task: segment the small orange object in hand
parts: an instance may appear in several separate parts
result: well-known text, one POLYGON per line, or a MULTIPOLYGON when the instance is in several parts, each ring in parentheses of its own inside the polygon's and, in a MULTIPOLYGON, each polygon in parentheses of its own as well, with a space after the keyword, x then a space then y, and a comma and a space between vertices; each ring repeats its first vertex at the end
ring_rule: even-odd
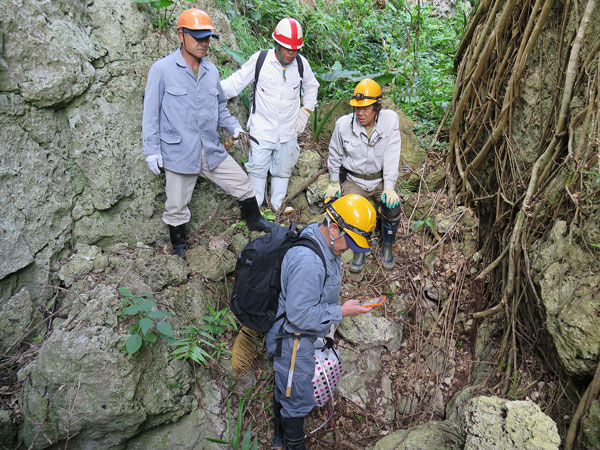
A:
POLYGON ((387 299, 387 297, 385 296, 382 296, 378 297, 361 300, 360 303, 361 306, 370 308, 382 305, 387 299))

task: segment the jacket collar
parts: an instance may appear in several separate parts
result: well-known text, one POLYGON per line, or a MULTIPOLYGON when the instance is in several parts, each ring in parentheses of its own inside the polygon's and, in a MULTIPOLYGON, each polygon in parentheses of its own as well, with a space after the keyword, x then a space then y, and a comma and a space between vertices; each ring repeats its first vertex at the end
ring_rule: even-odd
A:
MULTIPOLYGON (((195 79, 194 71, 189 67, 182 54, 180 48, 175 51, 175 56, 176 64, 180 67, 184 69, 191 77, 195 79)), ((199 60, 198 75, 198 82, 203 76, 207 70, 207 66, 204 58, 199 60)))

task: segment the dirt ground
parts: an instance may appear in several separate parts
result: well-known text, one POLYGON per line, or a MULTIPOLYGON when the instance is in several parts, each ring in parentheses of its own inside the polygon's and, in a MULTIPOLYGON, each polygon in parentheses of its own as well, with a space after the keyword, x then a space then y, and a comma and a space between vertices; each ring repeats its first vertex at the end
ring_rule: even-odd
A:
MULTIPOLYGON (((474 336, 475 331, 471 314, 481 307, 481 299, 473 294, 472 279, 476 274, 473 259, 462 254, 458 249, 459 228, 441 237, 426 226, 416 230, 411 226, 418 218, 411 216, 411 211, 404 211, 394 248, 396 264, 393 270, 385 271, 381 268, 377 244, 360 277, 350 274, 346 269, 342 282, 341 303, 359 292, 362 298, 386 294, 390 299, 373 314, 380 314, 391 320, 403 322, 404 327, 401 347, 395 354, 384 350, 381 356, 381 370, 372 382, 373 388, 379 390, 381 374, 385 373, 392 381, 392 390, 397 411, 393 419, 386 418, 378 401, 363 408, 337 395, 332 419, 315 434, 308 433, 323 424, 331 413, 331 403, 321 408, 315 408, 306 421, 308 448, 323 449, 362 449, 370 446, 392 431, 432 420, 443 420, 444 406, 454 394, 468 383, 474 336), (406 398, 412 399, 407 408, 406 398)), ((244 396, 249 400, 245 409, 244 429, 251 425, 253 433, 258 436, 259 448, 270 448, 272 434, 271 423, 272 372, 269 359, 265 358, 255 368, 256 383, 244 396)), ((413 192, 406 195, 417 195, 433 204, 431 216, 441 212, 453 213, 443 192, 413 192)), ((326 143, 316 144, 304 141, 301 147, 316 150, 322 155, 326 155, 326 143)), ((298 222, 300 210, 281 218, 281 223, 298 222)), ((432 165, 441 163, 436 155, 432 155, 432 165)), ((345 346, 343 340, 336 335, 336 345, 345 346)))

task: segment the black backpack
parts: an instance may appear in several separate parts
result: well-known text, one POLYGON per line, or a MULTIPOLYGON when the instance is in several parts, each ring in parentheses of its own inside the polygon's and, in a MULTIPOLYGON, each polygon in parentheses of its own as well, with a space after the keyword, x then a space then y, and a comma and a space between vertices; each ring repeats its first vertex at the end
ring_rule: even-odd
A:
MULTIPOLYGON (((256 89, 259 76, 260 72, 265 60, 268 50, 261 50, 256 63, 254 80, 251 93, 252 113, 256 113, 256 89)), ((300 80, 300 88, 299 90, 302 95, 303 68, 303 63, 299 53, 296 58, 300 80)))
POLYGON ((276 227, 270 232, 248 243, 238 258, 236 263, 234 287, 230 302, 230 309, 241 323, 247 327, 259 332, 267 332, 275 322, 284 315, 276 316, 278 305, 278 298, 281 290, 280 277, 281 263, 288 249, 295 246, 304 246, 315 252, 321 258, 325 272, 325 280, 327 276, 326 262, 320 249, 314 241, 307 237, 302 237, 294 222, 289 228, 281 227, 276 227))

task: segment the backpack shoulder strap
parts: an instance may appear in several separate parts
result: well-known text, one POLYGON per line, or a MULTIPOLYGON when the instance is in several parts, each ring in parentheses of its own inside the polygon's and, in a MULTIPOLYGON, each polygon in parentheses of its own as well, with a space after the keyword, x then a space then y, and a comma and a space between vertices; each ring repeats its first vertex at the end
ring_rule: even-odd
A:
POLYGON ((298 71, 300 79, 300 87, 299 91, 301 96, 302 96, 303 82, 303 78, 304 68, 302 60, 300 54, 296 55, 296 59, 298 67, 298 71))
POLYGON ((268 50, 261 50, 256 63, 255 70, 254 83, 252 89, 252 113, 255 113, 256 109, 256 92, 257 84, 260 72, 265 60, 268 50))
POLYGON ((300 56, 300 54, 299 53, 296 57, 296 59, 298 66, 298 70, 301 81, 303 79, 303 75, 304 69, 302 60, 300 56))

